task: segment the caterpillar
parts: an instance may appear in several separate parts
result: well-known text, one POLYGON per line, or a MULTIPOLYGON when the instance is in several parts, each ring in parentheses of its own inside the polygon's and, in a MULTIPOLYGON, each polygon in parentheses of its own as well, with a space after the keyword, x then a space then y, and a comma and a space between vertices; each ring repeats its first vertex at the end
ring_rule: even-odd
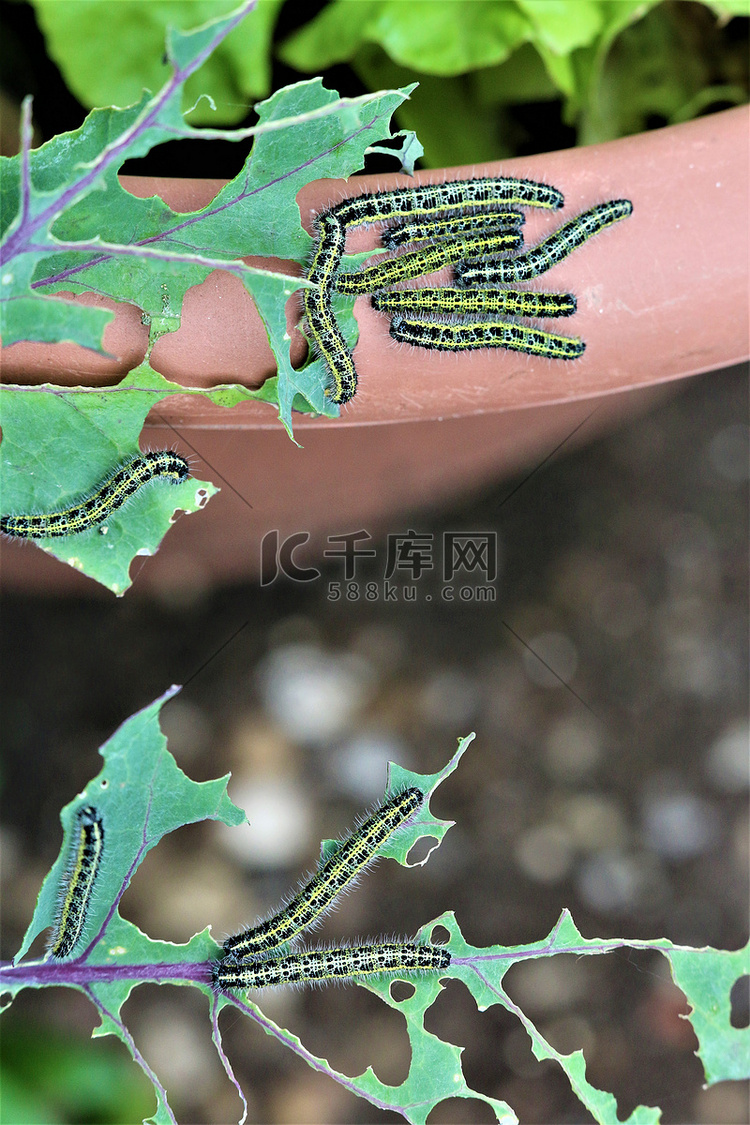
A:
POLYGON ((336 289, 341 293, 352 295, 371 293, 399 282, 430 274, 448 264, 514 249, 522 243, 522 234, 518 231, 498 231, 450 241, 432 243, 421 249, 382 260, 379 264, 350 273, 338 273, 336 280, 336 289))
POLYGON ((573 251, 600 231, 630 215, 633 209, 632 201, 623 199, 603 203, 590 209, 564 224, 556 231, 536 246, 512 259, 475 265, 460 263, 455 268, 456 282, 460 287, 467 288, 479 285, 502 285, 531 279, 542 274, 563 260, 573 251))
POLYGON ((315 226, 317 241, 306 278, 310 281, 315 282, 323 288, 330 288, 345 248, 346 232, 341 222, 329 212, 324 212, 316 217, 315 226))
POLYGON ((43 514, 11 514, 0 516, 0 531, 11 537, 34 539, 53 538, 79 534, 103 522, 144 486, 160 477, 175 485, 189 478, 189 466, 184 458, 168 450, 136 455, 97 486, 92 493, 68 508, 43 514))
POLYGON ((306 278, 318 286, 317 290, 305 290, 302 298, 308 332, 314 352, 322 358, 329 380, 326 392, 334 403, 343 405, 352 399, 357 390, 357 375, 353 360, 331 306, 331 290, 345 246, 346 230, 352 227, 407 216, 414 219, 470 209, 489 210, 513 204, 558 209, 565 203, 562 194, 553 187, 531 181, 500 177, 448 182, 416 188, 404 188, 346 199, 317 215, 315 221, 316 244, 306 278))
POLYGON ((459 289, 446 287, 438 288, 421 287, 376 293, 372 297, 372 307, 383 312, 403 312, 412 311, 421 314, 451 314, 470 315, 488 313, 499 313, 521 317, 537 317, 548 318, 569 316, 575 313, 577 305, 575 295, 562 293, 547 293, 509 289, 459 289))
POLYGON ((331 213, 322 213, 315 221, 318 238, 309 270, 306 276, 307 280, 317 283, 318 289, 303 289, 303 305, 309 335, 315 352, 322 358, 330 379, 330 385, 327 392, 336 404, 345 404, 355 395, 357 384, 357 375, 352 356, 336 319, 331 303, 331 292, 333 281, 344 250, 346 235, 343 225, 331 213))
POLYGON ((525 217, 520 211, 506 210, 467 215, 460 215, 437 219, 431 219, 405 222, 381 231, 381 240, 384 246, 391 250, 407 244, 425 241, 459 237, 487 229, 517 229, 525 223, 525 217))
POLYGON ((380 942, 354 947, 345 946, 328 949, 315 949, 266 960, 240 963, 224 960, 215 963, 212 970, 212 981, 215 990, 242 990, 286 984, 302 984, 333 981, 343 982, 387 974, 392 975, 421 973, 446 970, 451 962, 451 953, 443 946, 413 943, 380 942))
POLYGON ((507 177, 487 177, 453 181, 373 193, 349 198, 330 208, 328 213, 334 215, 346 228, 405 218, 410 221, 451 212, 460 212, 470 208, 480 210, 495 210, 499 207, 520 206, 533 206, 556 210, 564 206, 564 197, 557 189, 545 184, 507 177))
POLYGON ((234 961, 245 958, 254 958, 285 946, 303 932, 319 922, 338 896, 364 869, 374 858, 377 851, 395 832, 407 823, 424 801, 424 795, 416 786, 404 790, 382 804, 338 846, 284 908, 265 921, 226 940, 223 945, 224 955, 234 961))
POLYGON ((76 817, 76 826, 65 881, 61 891, 59 906, 53 934, 48 945, 48 955, 58 960, 69 956, 79 941, 85 926, 94 886, 100 867, 104 843, 104 832, 102 818, 94 807, 88 806, 79 810, 76 817))
POLYGON ((456 324, 406 318, 399 313, 393 316, 390 326, 390 335, 398 341, 433 350, 465 351, 486 348, 502 348, 548 358, 567 359, 577 359, 585 349, 585 343, 578 338, 556 335, 516 324, 502 321, 493 321, 456 324))

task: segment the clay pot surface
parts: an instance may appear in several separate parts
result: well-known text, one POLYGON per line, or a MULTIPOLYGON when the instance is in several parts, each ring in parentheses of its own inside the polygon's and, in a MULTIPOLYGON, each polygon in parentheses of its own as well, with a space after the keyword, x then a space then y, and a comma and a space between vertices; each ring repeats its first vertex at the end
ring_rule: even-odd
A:
MULTIPOLYGON (((561 330, 584 338, 587 352, 574 362, 552 361, 501 351, 438 354, 395 343, 388 334, 388 321, 361 298, 354 309, 361 332, 355 355, 359 390, 338 421, 295 416, 295 432, 304 449, 293 446, 268 404, 249 402, 227 411, 195 396, 174 396, 150 416, 141 444, 152 448, 174 443, 208 462, 194 465, 196 475, 212 478, 223 490, 197 517, 179 520, 139 580, 156 584, 187 574, 199 581, 245 577, 258 569, 260 540, 270 528, 285 534, 308 530, 313 545, 363 525, 373 533, 414 508, 443 503, 543 456, 589 415, 581 441, 648 406, 665 383, 739 362, 748 355, 748 108, 742 107, 684 124, 599 145, 485 165, 419 173, 416 182, 503 174, 549 182, 565 193, 565 209, 553 214, 527 212, 525 239, 531 245, 578 212, 606 199, 631 198, 634 214, 590 241, 532 285, 538 289, 575 292, 579 311, 561 330)), ((252 300, 236 278, 218 270, 186 295, 180 329, 156 343, 151 362, 167 378, 194 387, 236 382, 257 387, 276 370, 264 330, 252 300)), ((117 316, 105 333, 105 345, 115 358, 100 357, 74 345, 18 343, 3 351, 3 381, 25 384, 113 385, 144 356, 148 336, 135 306, 116 306, 117 316)), ((90 589, 91 583, 34 550, 13 544, 3 552, 6 582, 90 589)), ((311 182, 298 196, 302 217, 309 230, 313 213, 346 195, 415 183, 400 175, 311 182)), ((224 182, 123 178, 124 187, 141 197, 157 194, 177 211, 205 207, 224 182)), ((304 340, 294 326, 299 317, 298 296, 287 305, 294 362, 304 357, 304 340)), ((372 230, 349 249, 376 245, 372 230)), ((111 304, 89 295, 75 298, 89 304, 111 304)), ((275 263, 290 273, 300 272, 296 263, 275 263)), ((270 259, 245 259, 268 268, 270 259)))

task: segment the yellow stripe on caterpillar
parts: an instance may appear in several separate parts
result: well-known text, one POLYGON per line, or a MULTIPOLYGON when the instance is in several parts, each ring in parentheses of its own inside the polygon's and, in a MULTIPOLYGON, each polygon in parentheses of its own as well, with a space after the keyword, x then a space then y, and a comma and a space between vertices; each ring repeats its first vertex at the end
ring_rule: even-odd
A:
POLYGON ((459 263, 455 269, 456 283, 461 287, 468 288, 480 285, 503 285, 527 280, 542 275, 603 229, 627 217, 632 213, 633 206, 630 200, 616 200, 601 204, 577 216, 566 223, 539 244, 509 260, 476 264, 459 263))
POLYGON ((79 534, 102 523, 143 487, 158 478, 176 485, 189 478, 190 473, 187 460, 167 449, 135 456, 97 486, 92 493, 68 508, 41 514, 11 514, 0 516, 0 531, 11 537, 35 539, 62 537, 79 534))
POLYGON ((62 885, 57 916, 53 933, 48 945, 48 955, 58 961, 68 957, 79 942, 86 924, 94 885, 101 865, 104 843, 103 821, 96 809, 90 806, 80 809, 77 813, 65 881, 62 885))
POLYGON ((305 931, 318 924, 337 898, 362 872, 374 859, 379 849, 397 831, 408 823, 424 801, 424 795, 417 787, 410 787, 392 797, 381 805, 348 836, 324 862, 284 908, 265 921, 227 939, 223 946, 225 956, 235 959, 263 956, 288 944, 305 931))
POLYGON ((577 359, 586 348, 582 340, 554 334, 499 320, 456 324, 406 318, 400 313, 393 316, 390 327, 390 334, 395 340, 431 350, 464 351, 488 348, 501 348, 553 359, 577 359))
POLYGON ((377 265, 364 268, 356 272, 338 274, 335 283, 338 291, 347 295, 357 295, 372 293, 400 282, 430 274, 446 266, 464 260, 509 251, 518 247, 522 242, 522 235, 517 231, 502 231, 463 238, 452 242, 437 242, 426 245, 423 249, 381 259, 377 265))
POLYGON ((294 985, 354 982, 361 979, 388 976, 410 976, 443 971, 451 965, 451 953, 443 946, 426 944, 394 942, 378 942, 357 946, 343 946, 336 948, 307 950, 277 958, 249 962, 219 961, 213 966, 212 981, 216 991, 238 991, 289 984, 294 985))
POLYGON ((422 315, 431 314, 445 315, 456 314, 469 316, 485 314, 489 312, 521 317, 548 318, 567 316, 574 314, 577 306, 576 299, 572 294, 539 292, 510 289, 466 289, 421 287, 380 292, 372 295, 372 305, 376 310, 389 313, 413 311, 422 315))

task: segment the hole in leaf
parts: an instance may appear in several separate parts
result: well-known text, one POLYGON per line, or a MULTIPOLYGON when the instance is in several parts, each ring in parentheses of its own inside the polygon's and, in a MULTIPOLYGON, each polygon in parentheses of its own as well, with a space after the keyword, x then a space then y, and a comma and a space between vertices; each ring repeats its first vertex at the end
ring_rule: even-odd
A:
MULTIPOLYGON (((496 1097, 503 1097, 509 1072, 502 1056, 502 1048, 508 1034, 518 1026, 517 1018, 500 1005, 494 1005, 481 1014, 477 1009, 476 1001, 464 984, 457 979, 444 979, 442 990, 433 1004, 425 1013, 424 1024, 426 1030, 445 1042, 459 1045, 464 1048, 461 1059, 463 1072, 468 1086, 473 1090, 496 1097)), ((460 1099, 436 1107, 428 1119, 432 1122, 442 1122, 450 1120, 457 1122, 473 1121, 474 1103, 460 1099), (453 1117, 447 1116, 444 1111, 447 1104, 453 1110, 453 1117)))
POLYGON ((594 987, 591 966, 583 960, 570 955, 560 955, 550 958, 519 962, 511 967, 506 975, 504 983, 511 996, 532 1018, 547 1017, 570 1011, 573 1006, 586 1000, 592 993, 594 987))
POLYGON ((750 1024, 750 975, 746 974, 736 980, 730 991, 730 1002, 731 1006, 730 1023, 732 1027, 739 1029, 748 1028, 750 1024))
MULTIPOLYGON (((619 1120, 626 1120, 639 1104, 669 1106, 669 1121, 694 1120, 690 1107, 704 1079, 699 1059, 694 1053, 698 1045, 692 1025, 684 1016, 688 1009, 684 994, 673 982, 666 959, 652 951, 630 950, 603 958, 578 958, 567 955, 516 963, 505 975, 504 984, 513 999, 556 1051, 566 1054, 582 1049, 586 1062, 586 1077, 593 1086, 610 1091, 617 1099, 619 1120)), ((498 1056, 505 1069, 500 1082, 488 1092, 505 1097, 521 1120, 559 1120, 563 1100, 561 1075, 552 1063, 542 1064, 533 1060, 526 1033, 506 1031, 498 1056)))
POLYGON ((306 1025, 295 1025, 294 1030, 312 1053, 326 1058, 335 1068, 349 1075, 361 1074, 369 1065, 381 1081, 393 1085, 401 1084, 407 1077, 411 1061, 411 1048, 404 1018, 399 1012, 392 1009, 379 997, 362 988, 349 986, 338 988, 327 987, 308 991, 303 995, 306 1025))
POLYGON ((391 984, 390 989, 391 998, 398 1003, 402 1003, 410 999, 415 994, 415 988, 413 984, 409 982, 396 980, 391 984))
POLYGON ((407 858, 408 865, 420 865, 438 844, 436 837, 432 836, 425 836, 416 841, 408 853, 407 858))
POLYGON ((446 944, 450 939, 450 933, 447 928, 441 925, 433 927, 430 936, 430 942, 437 944, 446 944))
POLYGON ((497 1120, 493 1111, 487 1103, 475 1098, 448 1098, 436 1105, 428 1116, 427 1121, 432 1125, 453 1125, 457 1122, 467 1123, 469 1125, 494 1122, 497 1120))

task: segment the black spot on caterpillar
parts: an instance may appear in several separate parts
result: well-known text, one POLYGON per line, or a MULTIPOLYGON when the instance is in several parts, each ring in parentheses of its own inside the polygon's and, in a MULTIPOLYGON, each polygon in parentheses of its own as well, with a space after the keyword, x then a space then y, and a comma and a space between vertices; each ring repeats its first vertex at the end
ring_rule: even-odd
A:
POLYGON ((457 324, 407 318, 399 313, 392 317, 389 334, 396 340, 427 349, 455 351, 475 350, 485 348, 502 348, 548 358, 565 359, 576 359, 586 350, 583 340, 549 333, 512 323, 497 321, 462 323, 457 324))
POLYGON ((242 990, 288 984, 297 984, 356 981, 361 978, 389 975, 420 974, 448 969, 451 962, 450 952, 444 947, 426 944, 390 942, 378 942, 360 946, 310 950, 266 960, 249 962, 219 961, 213 967, 213 985, 216 990, 242 990))
POLYGON ((449 315, 477 315, 487 313, 498 313, 521 317, 549 318, 573 315, 577 308, 576 298, 571 294, 538 292, 513 289, 459 289, 447 287, 437 288, 422 287, 387 291, 374 294, 372 298, 373 308, 383 312, 416 312, 423 316, 428 314, 449 315))
POLYGON ((411 786, 382 804, 348 836, 324 862, 284 908, 269 919, 226 940, 223 947, 225 955, 232 960, 262 956, 287 944, 303 932, 319 922, 345 888, 355 879, 374 858, 379 848, 399 829, 407 823, 424 801, 424 794, 417 788, 411 786))
POLYGON ((349 296, 375 292, 399 282, 430 274, 446 265, 456 263, 460 261, 515 249, 522 243, 522 234, 516 230, 485 233, 450 241, 430 243, 422 249, 382 259, 378 264, 352 273, 338 273, 336 280, 336 290, 349 296))
POLYGON ((93 492, 68 508, 43 514, 17 515, 11 514, 0 516, 0 531, 11 537, 34 539, 54 538, 78 534, 102 523, 145 485, 160 478, 176 485, 189 477, 189 466, 184 458, 168 450, 163 450, 135 456, 95 488, 93 492))
POLYGON ((49 956, 59 960, 69 956, 79 941, 85 926, 95 881, 101 864, 104 842, 103 820, 94 807, 81 808, 77 814, 65 880, 61 890, 58 912, 53 933, 48 946, 49 956))
POLYGON ((560 262, 598 232, 630 215, 634 209, 630 200, 615 200, 598 205, 568 221, 542 242, 524 253, 503 261, 474 264, 458 263, 455 272, 457 285, 467 288, 479 285, 502 285, 527 280, 539 276, 560 262))

